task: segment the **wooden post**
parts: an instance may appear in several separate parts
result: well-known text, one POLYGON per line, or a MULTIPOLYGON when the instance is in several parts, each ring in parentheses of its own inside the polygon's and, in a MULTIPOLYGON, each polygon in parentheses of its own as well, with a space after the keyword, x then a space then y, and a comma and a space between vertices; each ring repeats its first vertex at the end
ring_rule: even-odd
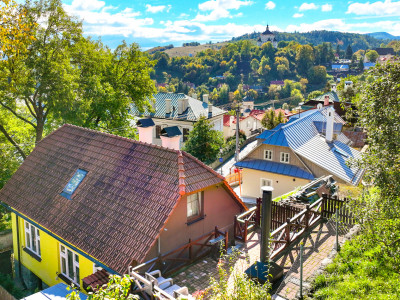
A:
POLYGON ((257 198, 257 202, 256 217, 256 226, 258 226, 259 227, 261 223, 261 198, 257 198))
POLYGON ((192 260, 192 244, 191 243, 192 241, 189 237, 189 259, 192 260))
POLYGON ((310 209, 310 205, 308 203, 306 206, 306 211, 304 219, 305 221, 305 229, 307 230, 309 226, 310 209))
POLYGON ((321 211, 321 218, 324 218, 325 210, 325 206, 327 202, 327 195, 328 194, 324 193, 322 195, 321 211))
POLYGON ((226 231, 225 234, 225 253, 227 253, 228 249, 228 241, 229 243, 228 238, 228 231, 226 231))
POLYGON ((291 229, 290 218, 287 218, 287 222, 286 220, 287 225, 285 229, 286 231, 286 247, 288 247, 290 243, 290 235, 291 229))
POLYGON ((234 216, 234 238, 236 239, 238 235, 237 231, 237 227, 238 223, 237 220, 237 216, 234 216))
POLYGON ((247 241, 247 233, 248 225, 248 221, 246 218, 244 225, 245 226, 244 229, 244 233, 243 240, 245 244, 247 241))

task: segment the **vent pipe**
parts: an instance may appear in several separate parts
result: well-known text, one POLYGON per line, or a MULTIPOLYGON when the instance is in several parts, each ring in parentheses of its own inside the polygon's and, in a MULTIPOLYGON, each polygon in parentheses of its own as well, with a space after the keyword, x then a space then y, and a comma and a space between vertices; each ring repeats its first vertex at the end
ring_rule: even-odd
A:
POLYGON ((209 103, 209 95, 207 94, 203 94, 203 102, 205 103, 209 103))

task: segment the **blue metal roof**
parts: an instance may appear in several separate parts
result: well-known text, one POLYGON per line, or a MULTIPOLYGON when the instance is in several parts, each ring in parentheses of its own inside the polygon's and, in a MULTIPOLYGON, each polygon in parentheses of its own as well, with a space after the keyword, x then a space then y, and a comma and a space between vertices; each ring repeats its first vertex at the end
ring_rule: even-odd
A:
POLYGON ((354 167, 349 167, 347 163, 350 158, 357 158, 361 155, 360 152, 348 146, 350 141, 338 130, 344 123, 343 119, 335 113, 334 118, 334 130, 338 135, 336 140, 332 143, 328 143, 323 135, 320 134, 326 121, 327 107, 320 109, 315 109, 301 113, 300 116, 292 116, 288 123, 278 126, 274 129, 261 134, 258 138, 264 139, 263 144, 282 146, 288 147, 301 157, 319 166, 328 172, 338 177, 351 184, 358 184, 364 171, 354 167))
MULTIPOLYGON (((324 121, 313 121, 314 125, 317 129, 319 133, 325 133, 326 129, 326 122, 324 121)), ((333 127, 334 133, 335 134, 339 134, 341 132, 343 125, 344 124, 338 123, 334 123, 334 129, 333 127)))
MULTIPOLYGON (((53 286, 34 294, 24 298, 21 300, 61 300, 66 299, 66 296, 72 292, 71 290, 67 290, 67 285, 63 283, 59 283, 59 284, 53 286)), ((80 291, 79 296, 81 300, 85 300, 89 297, 81 292, 80 291)))
POLYGON ((349 69, 349 65, 343 64, 332 64, 332 69, 349 69))
POLYGON ((314 176, 310 173, 296 166, 288 164, 264 160, 254 159, 240 161, 235 164, 238 167, 247 168, 257 170, 274 173, 293 177, 302 178, 310 180, 314 180, 314 176))

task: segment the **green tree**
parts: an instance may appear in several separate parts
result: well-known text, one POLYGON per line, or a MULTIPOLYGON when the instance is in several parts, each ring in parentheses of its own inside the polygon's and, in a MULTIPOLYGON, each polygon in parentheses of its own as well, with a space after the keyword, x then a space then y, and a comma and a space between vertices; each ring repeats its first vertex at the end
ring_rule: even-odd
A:
POLYGON ((211 163, 217 159, 220 151, 224 145, 224 139, 222 133, 213 129, 211 122, 204 117, 201 117, 195 124, 193 128, 190 132, 188 138, 186 142, 183 150, 186 151, 200 160, 207 164, 211 163))
POLYGON ((350 59, 352 58, 353 52, 351 45, 349 44, 346 49, 345 55, 346 59, 350 59))
POLYGON ((378 60, 379 54, 374 50, 370 50, 365 53, 367 54, 365 54, 368 60, 368 61, 372 62, 376 62, 377 58, 378 60))
POLYGON ((312 91, 312 92, 308 94, 307 100, 311 100, 316 98, 324 94, 324 92, 319 90, 315 90, 317 91, 312 91))
POLYGON ((257 59, 255 58, 253 58, 250 64, 251 68, 253 72, 257 72, 257 71, 259 68, 259 63, 257 59))
POLYGON ((364 64, 363 59, 361 56, 358 62, 358 67, 357 67, 359 71, 363 71, 364 69, 364 64))
POLYGON ((297 49, 296 57, 297 67, 298 73, 301 74, 305 75, 312 66, 314 62, 314 53, 313 48, 309 45, 299 45, 297 49))
POLYGON ((285 121, 284 114, 280 111, 277 115, 274 109, 268 109, 261 121, 262 126, 265 128, 269 130, 274 128, 281 123, 284 123, 285 121))
POLYGON ((308 72, 308 78, 310 83, 315 84, 325 84, 327 75, 326 68, 323 66, 315 66, 311 68, 310 68, 308 72))

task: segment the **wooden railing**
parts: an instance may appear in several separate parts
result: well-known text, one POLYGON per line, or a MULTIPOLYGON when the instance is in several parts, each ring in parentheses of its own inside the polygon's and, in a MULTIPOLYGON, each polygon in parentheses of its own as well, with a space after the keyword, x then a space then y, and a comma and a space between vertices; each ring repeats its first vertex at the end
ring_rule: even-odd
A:
POLYGON ((242 171, 240 168, 237 173, 233 173, 226 176, 225 179, 226 180, 228 184, 232 185, 236 185, 240 183, 242 183, 242 171))
MULTIPOLYGON (((328 197, 325 193, 321 198, 312 204, 307 206, 303 210, 299 208, 287 205, 283 205, 273 202, 271 209, 271 238, 271 259, 274 258, 293 243, 306 231, 317 224, 322 220, 331 218, 338 209, 339 222, 349 225, 354 224, 354 220, 348 209, 344 206, 346 199, 342 200, 335 197, 328 197)), ((259 226, 260 226, 261 199, 257 199, 257 205, 245 212, 235 217, 234 222, 234 234, 235 238, 243 242, 247 242, 247 234, 259 226)))
POLYGON ((132 271, 139 272, 150 272, 156 269, 160 270, 162 274, 170 274, 191 263, 209 254, 212 246, 218 242, 224 242, 224 250, 227 251, 228 245, 228 232, 222 232, 216 226, 214 230, 194 240, 189 239, 188 243, 180 247, 163 254, 133 268, 132 271))

